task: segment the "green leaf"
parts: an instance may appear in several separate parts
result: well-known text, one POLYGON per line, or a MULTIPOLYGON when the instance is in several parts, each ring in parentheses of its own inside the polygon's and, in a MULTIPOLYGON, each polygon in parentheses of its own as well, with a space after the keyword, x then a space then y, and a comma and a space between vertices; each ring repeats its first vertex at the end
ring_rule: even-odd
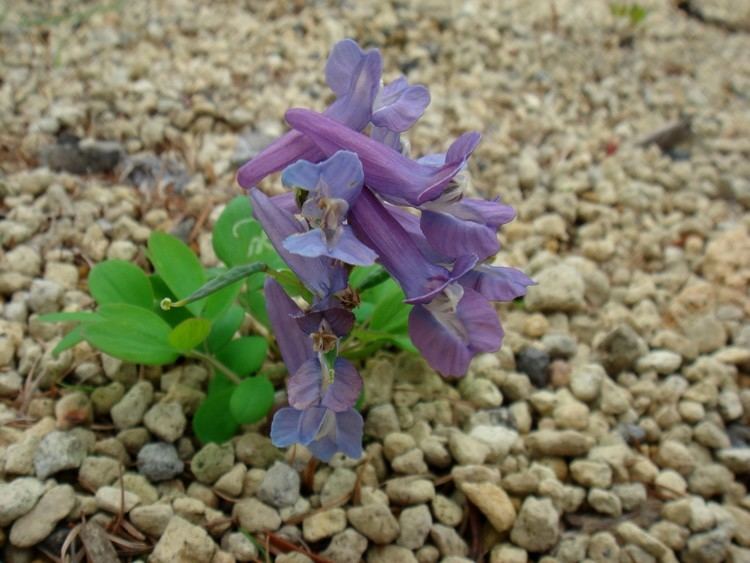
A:
POLYGON ((93 346, 110 355, 129 362, 154 365, 172 364, 179 354, 170 346, 168 339, 171 327, 155 313, 135 305, 123 304, 109 304, 102 306, 99 310, 102 320, 81 325, 83 337, 93 346))
POLYGON ((181 352, 187 352, 195 348, 205 340, 211 331, 211 321, 203 318, 191 318, 184 321, 172 329, 168 336, 168 343, 175 349, 181 352))
POLYGON ((198 408, 193 418, 192 425, 195 434, 203 445, 210 442, 222 443, 232 438, 238 429, 238 423, 230 416, 230 402, 234 389, 233 387, 226 387, 210 393, 198 408))
POLYGON ((355 308, 353 312, 354 312, 357 323, 361 324, 371 319, 373 312, 375 308, 375 304, 370 302, 365 301, 361 301, 358 307, 355 308))
POLYGON ((267 312, 265 296, 262 290, 256 290, 254 291, 247 291, 240 295, 240 301, 251 316, 266 327, 270 327, 270 323, 267 312))
POLYGON ((227 265, 234 266, 259 261, 269 264, 273 268, 283 268, 283 263, 268 239, 259 223, 253 219, 251 202, 247 196, 238 196, 228 203, 214 226, 212 241, 216 255, 227 265))
POLYGON ((230 341, 243 322, 245 314, 241 307, 234 305, 229 308, 213 322, 212 328, 206 343, 209 350, 214 351, 218 350, 230 341))
POLYGON ((97 264, 91 271, 88 277, 89 291, 99 305, 111 303, 125 303, 149 309, 153 306, 154 297, 152 289, 147 276, 140 268, 126 261, 113 259, 97 264))
POLYGON ((207 390, 207 394, 210 395, 218 392, 224 389, 232 389, 237 385, 232 381, 225 375, 219 371, 215 371, 214 376, 210 379, 207 390))
POLYGON ((59 312, 44 314, 39 316, 37 319, 43 322, 90 322, 98 319, 96 313, 88 311, 77 311, 73 312, 59 312))
POLYGON ((248 378, 243 381, 234 389, 230 402, 230 409, 233 419, 240 424, 253 424, 264 418, 270 411, 273 406, 274 398, 274 390, 273 386, 265 376, 257 376, 248 378))
POLYGON ((216 358, 234 373, 242 377, 249 375, 258 371, 265 360, 268 349, 268 343, 262 337, 256 336, 246 336, 231 341, 216 353, 216 358))
POLYGON ((382 266, 376 265, 365 267, 359 267, 356 272, 351 273, 356 275, 350 276, 350 285, 354 288, 360 291, 365 291, 375 287, 383 283, 390 278, 389 274, 382 266))
MULTIPOLYGON (((157 273, 177 299, 184 299, 200 288, 206 281, 205 273, 198 259, 189 247, 175 237, 169 234, 155 231, 151 233, 148 242, 149 257, 157 273)), ((203 304, 194 302, 186 306, 194 315, 200 315, 203 304)), ((157 299, 161 300, 164 295, 157 295, 157 299)))
POLYGON ((52 352, 53 357, 57 357, 62 352, 73 347, 84 340, 82 330, 82 326, 78 325, 68 332, 56 345, 52 352))
POLYGON ((411 306, 403 303, 404 295, 401 289, 393 280, 389 280, 380 286, 378 289, 382 288, 378 301, 375 304, 370 324, 371 330, 393 333, 401 333, 408 323, 408 317, 411 306))

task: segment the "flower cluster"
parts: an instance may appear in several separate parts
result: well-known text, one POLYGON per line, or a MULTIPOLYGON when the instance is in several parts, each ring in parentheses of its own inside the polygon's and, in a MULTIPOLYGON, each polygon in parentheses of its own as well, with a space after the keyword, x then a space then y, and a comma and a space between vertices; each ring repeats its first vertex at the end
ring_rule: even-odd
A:
POLYGON ((277 282, 269 279, 265 288, 270 320, 291 377, 288 383, 289 407, 280 410, 273 419, 271 438, 278 447, 302 442, 318 457, 327 461, 337 450, 355 458, 361 454, 362 418, 354 407, 363 382, 352 364, 337 355, 339 340, 351 330, 356 299, 348 285, 348 265, 380 264, 399 284, 412 308, 409 318, 410 339, 432 367, 445 376, 464 376, 474 355, 499 349, 504 334, 492 301, 508 301, 523 295, 532 281, 518 270, 487 264, 499 249, 497 229, 514 218, 514 209, 501 203, 467 197, 463 194, 465 165, 480 140, 479 133, 466 133, 453 142, 447 152, 412 160, 400 138, 421 116, 430 100, 426 87, 409 85, 403 77, 383 87, 381 80, 382 60, 378 50, 363 51, 353 40, 336 43, 326 65, 326 80, 337 98, 322 114, 304 109, 289 109, 285 118, 293 130, 279 138, 239 170, 238 182, 248 190, 269 174, 283 169, 282 182, 291 191, 271 199, 255 188, 250 191, 255 214, 277 251, 314 296, 308 310, 301 310, 277 282))

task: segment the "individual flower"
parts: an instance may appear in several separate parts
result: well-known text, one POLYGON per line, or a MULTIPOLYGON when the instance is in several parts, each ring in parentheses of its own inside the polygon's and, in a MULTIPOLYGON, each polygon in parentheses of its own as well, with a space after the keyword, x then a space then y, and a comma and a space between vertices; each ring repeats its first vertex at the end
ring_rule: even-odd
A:
POLYGON ((453 283, 446 287, 428 303, 415 305, 409 316, 409 334, 412 341, 432 367, 445 376, 461 376, 465 374, 473 357, 479 353, 497 351, 500 347, 504 334, 494 307, 488 300, 472 289, 453 283))
MULTIPOLYGON (((379 90, 382 71, 382 60, 379 52, 375 49, 364 52, 351 40, 345 40, 335 45, 326 65, 326 74, 329 84, 337 95, 336 101, 323 112, 329 117, 357 130, 363 129, 370 121, 372 105, 379 90)), ((295 131, 290 131, 272 143, 239 169, 237 177, 238 183, 245 188, 252 188, 267 175, 280 170, 300 159, 315 161, 321 160, 325 156, 310 139, 295 131)))
POLYGON ((309 313, 302 312, 274 279, 267 278, 264 288, 269 318, 285 363, 291 374, 287 387, 290 406, 280 409, 274 416, 271 428, 272 442, 280 448, 299 443, 306 446, 317 458, 327 461, 338 451, 355 458, 361 457, 363 420, 354 407, 362 387, 362 381, 354 366, 344 358, 337 358, 330 367, 324 349, 316 349, 314 345, 315 335, 330 329, 334 335, 351 325, 340 313, 340 307, 333 298, 319 304, 309 313))
POLYGON ((340 150, 347 150, 356 153, 360 160, 364 171, 366 185, 383 197, 395 203, 404 203, 418 205, 430 200, 438 198, 463 167, 466 161, 478 144, 480 136, 477 132, 466 133, 453 142, 446 154, 445 163, 441 166, 422 164, 408 158, 392 148, 342 124, 324 115, 304 109, 290 109, 285 114, 288 123, 296 130, 309 137, 328 157, 340 150))
POLYGON ((330 259, 326 257, 305 257, 289 252, 284 245, 284 241, 289 237, 306 231, 305 226, 296 219, 290 209, 290 197, 280 196, 276 198, 270 198, 258 189, 251 191, 250 196, 253 206, 253 215, 260 222, 272 245, 285 262, 310 291, 320 299, 324 299, 336 292, 343 290, 347 285, 347 273, 341 265, 336 264, 330 259))
MULTIPOLYGON (((408 129, 423 113, 430 100, 429 93, 424 86, 409 86, 403 77, 385 86, 381 86, 382 60, 378 50, 363 51, 352 39, 345 39, 334 45, 325 68, 326 82, 336 95, 336 100, 323 112, 326 116, 356 131, 362 131, 372 120, 373 126, 372 134, 400 151, 400 133, 408 129)), ((272 143, 239 169, 237 179, 239 184, 249 190, 267 175, 280 170, 300 159, 316 162, 325 156, 309 138, 296 131, 290 131, 272 143)))
POLYGON ((352 265, 369 265, 373 263, 377 255, 369 248, 357 239, 349 226, 344 224, 350 206, 360 193, 363 183, 363 173, 361 163, 355 154, 347 151, 340 151, 317 165, 302 159, 285 169, 282 175, 282 182, 287 187, 307 192, 301 211, 311 228, 309 231, 292 235, 284 240, 284 247, 291 253, 309 257, 326 256, 352 265))

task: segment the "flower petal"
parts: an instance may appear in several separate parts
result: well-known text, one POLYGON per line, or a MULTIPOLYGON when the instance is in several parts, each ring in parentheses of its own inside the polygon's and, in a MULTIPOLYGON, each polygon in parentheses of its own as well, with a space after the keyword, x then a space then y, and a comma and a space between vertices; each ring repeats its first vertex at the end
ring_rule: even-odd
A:
POLYGON ((322 405, 336 412, 342 412, 354 406, 359 396, 363 383, 359 374, 353 364, 342 358, 337 358, 334 364, 334 380, 327 388, 321 402, 322 405))
POLYGON ((430 262, 426 259, 410 236, 388 210, 369 189, 364 189, 350 211, 349 221, 358 239, 377 253, 379 262, 400 284, 407 297, 416 298, 424 294, 432 280, 448 276, 447 270, 430 262))
POLYGON ((479 266, 460 280, 463 287, 475 289, 486 298, 493 301, 509 301, 525 295, 528 287, 537 283, 518 269, 507 267, 484 265, 479 266))
POLYGON ((237 181, 243 188, 248 189, 252 188, 259 182, 268 175, 283 169, 296 161, 301 159, 315 161, 322 159, 324 155, 310 139, 295 131, 290 131, 274 141, 239 169, 237 175, 237 181))
POLYGON ((401 77, 381 89, 375 99, 373 107, 372 123, 376 126, 386 128, 394 132, 403 132, 410 128, 422 115, 430 100, 429 92, 426 87, 419 85, 409 86, 405 78, 401 77))
POLYGON ((397 152, 401 152, 402 148, 402 145, 400 133, 392 131, 386 128, 382 127, 373 126, 370 135, 372 139, 392 148, 397 152))
POLYGON ((429 311, 425 305, 415 305, 409 315, 409 334, 413 343, 427 361, 429 365, 444 376, 460 376, 466 373, 472 357, 468 344, 446 326, 440 323, 436 317, 429 311))
POLYGON ((497 350, 501 345, 503 334, 495 309, 485 298, 472 289, 464 288, 463 293, 454 313, 444 311, 439 314, 431 309, 430 305, 417 305, 412 309, 409 319, 409 333, 412 341, 432 367, 445 376, 463 376, 467 371, 471 360, 477 353, 497 350))
POLYGON ((287 388, 289 404, 296 409, 303 410, 319 403, 321 396, 322 371, 320 361, 316 358, 311 358, 301 365, 294 375, 288 379, 287 388))
POLYGON ((327 61, 325 69, 325 79, 327 84, 334 92, 337 96, 341 96, 347 93, 351 83, 352 77, 361 63, 365 56, 365 53, 354 40, 347 38, 336 43, 333 47, 327 61))
POLYGON ((423 210, 420 221, 420 227, 430 245, 440 254, 453 258, 469 254, 476 254, 481 260, 497 253, 500 248, 495 229, 482 223, 461 219, 449 213, 423 210))
POLYGON ((373 250, 359 240, 354 234, 351 228, 343 225, 341 234, 335 244, 328 248, 326 255, 330 257, 352 265, 365 266, 372 265, 378 256, 373 250))
POLYGON ((468 333, 470 348, 473 353, 484 352, 493 352, 500 348, 504 334, 497 312, 491 303, 479 293, 471 289, 464 288, 464 294, 458 305, 457 312, 458 317, 468 333))
POLYGON ((286 119, 293 128, 305 134, 316 143, 323 152, 330 155, 341 149, 353 151, 358 155, 363 167, 367 186, 395 202, 408 202, 417 204, 438 197, 448 184, 461 168, 478 141, 479 137, 477 133, 464 135, 456 141, 449 151, 453 159, 440 168, 422 165, 402 155, 393 149, 341 124, 327 116, 303 109, 291 109, 286 112, 286 119))
POLYGON ((301 189, 307 191, 312 191, 318 186, 321 174, 320 166, 305 160, 300 160, 285 168, 282 174, 281 179, 284 186, 291 189, 301 189))
POLYGON ((328 425, 333 428, 334 426, 330 424, 330 419, 326 422, 326 413, 329 412, 328 409, 321 407, 310 407, 301 412, 299 427, 299 442, 306 446, 314 440, 318 439, 327 432, 327 428, 323 427, 324 423, 328 422, 328 425))
POLYGON ((284 240, 284 248, 294 254, 309 257, 316 257, 325 256, 348 264, 365 266, 373 264, 378 255, 370 248, 358 240, 349 227, 341 226, 341 233, 335 243, 331 245, 326 244, 324 235, 321 229, 313 229, 307 232, 293 235, 284 240))
POLYGON ((364 179, 364 174, 360 160, 355 153, 343 150, 337 152, 327 160, 319 164, 322 183, 321 189, 323 197, 343 199, 350 204, 354 201, 361 191, 364 179))
POLYGON ((338 96, 334 103, 323 113, 328 117, 356 131, 361 131, 369 124, 372 113, 372 105, 380 86, 382 70, 382 60, 378 51, 372 50, 366 53, 354 70, 347 90, 338 96))
POLYGON ((351 331, 355 319, 353 313, 347 309, 334 297, 329 298, 315 303, 310 311, 296 315, 295 318, 301 330, 308 334, 319 331, 320 323, 325 319, 336 336, 341 337, 347 334, 351 331))
POLYGON ((302 412, 290 407, 286 407, 277 411, 274 415, 272 420, 270 436, 273 444, 278 447, 285 447, 300 442, 299 437, 299 424, 302 412))
POLYGON ((355 459, 361 458, 362 454, 363 420, 361 414, 352 408, 342 412, 336 413, 336 441, 337 449, 349 457, 355 459))
POLYGON ((324 234, 321 229, 317 228, 304 232, 291 235, 283 240, 283 247, 291 253, 302 256, 309 257, 315 257, 326 256, 328 251, 324 238, 324 234))
POLYGON ((336 441, 336 434, 334 432, 325 435, 318 439, 310 442, 305 446, 309 449, 313 456, 325 462, 329 462, 334 455, 338 452, 338 447, 336 441))
POLYGON ((270 323, 277 341, 283 360, 290 373, 295 373, 305 362, 314 357, 314 353, 308 336, 298 326, 293 316, 301 313, 300 309, 289 297, 278 282, 268 276, 265 281, 264 292, 266 299, 266 305, 270 323))

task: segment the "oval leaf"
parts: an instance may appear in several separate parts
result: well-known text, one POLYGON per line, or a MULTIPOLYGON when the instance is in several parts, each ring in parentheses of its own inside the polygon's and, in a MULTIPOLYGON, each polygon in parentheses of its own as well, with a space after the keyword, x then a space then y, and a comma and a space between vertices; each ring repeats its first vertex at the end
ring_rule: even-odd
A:
POLYGON ((110 304, 101 307, 98 312, 102 320, 95 322, 82 324, 82 335, 91 345, 108 354, 128 362, 153 365, 160 365, 172 363, 179 356, 167 341, 171 328, 163 319, 153 312, 135 305, 123 304, 110 304))
POLYGON ((233 305, 219 317, 214 321, 211 331, 208 337, 207 344, 209 350, 216 351, 222 348, 225 344, 229 342, 240 327, 244 319, 245 314, 243 309, 237 305, 233 305))
POLYGON ((257 336, 246 336, 229 342, 216 354, 216 358, 228 368, 236 374, 242 377, 249 375, 258 371, 265 360, 268 349, 268 344, 264 338, 257 336))
POLYGON ((113 259, 97 264, 90 272, 88 278, 89 290, 92 295, 99 305, 114 303, 125 303, 149 309, 153 306, 154 297, 151 285, 146 275, 140 268, 126 261, 113 259))
POLYGON ((228 203, 214 226, 212 241, 216 255, 227 265, 234 266, 256 261, 264 262, 275 268, 279 268, 283 266, 281 259, 273 248, 259 223, 253 219, 251 202, 247 196, 238 196, 228 203))
POLYGON ((214 392, 210 393, 198 408, 193 418, 192 425, 194 432, 203 445, 210 442, 222 443, 232 438, 237 430, 238 424, 230 415, 230 401, 235 387, 223 387, 214 392))
POLYGON ((233 391, 230 402, 230 411, 235 421, 240 424, 253 424, 261 420, 269 413, 273 406, 274 398, 274 388, 270 381, 264 376, 258 376, 244 379, 233 391))
POLYGON ((204 341, 208 336, 211 330, 211 320, 200 318, 190 318, 182 322, 170 331, 168 337, 168 341, 171 346, 181 352, 186 352, 192 350, 204 341))
MULTIPOLYGON (((206 281, 205 273, 198 259, 190 248, 174 236, 161 232, 152 232, 148 242, 149 257, 157 273, 177 299, 184 299, 200 288, 206 281)), ((186 306, 194 314, 199 316, 203 303, 191 303, 186 306)), ((160 299, 165 296, 156 296, 160 299)))

